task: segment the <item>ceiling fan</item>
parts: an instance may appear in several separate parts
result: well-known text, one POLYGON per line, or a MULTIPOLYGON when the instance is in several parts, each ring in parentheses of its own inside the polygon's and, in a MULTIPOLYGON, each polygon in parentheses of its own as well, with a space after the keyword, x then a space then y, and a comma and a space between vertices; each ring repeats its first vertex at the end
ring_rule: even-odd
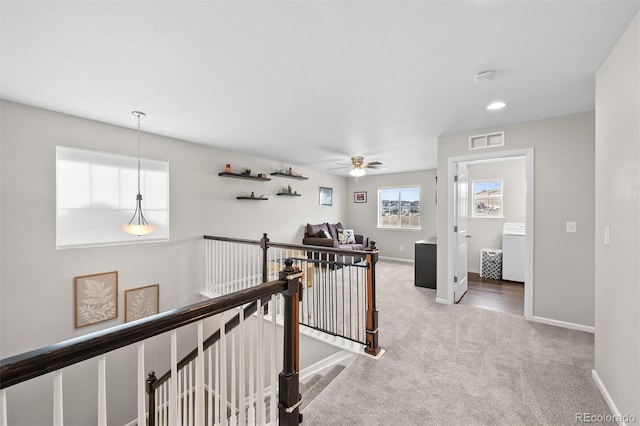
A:
MULTIPOLYGON (((377 161, 366 163, 364 161, 364 156, 352 156, 351 159, 351 166, 352 168, 349 173, 351 176, 358 177, 364 176, 367 168, 374 169, 379 168, 383 164, 377 161)), ((345 166, 334 168, 330 170, 348 167, 350 166, 346 165, 345 166)))

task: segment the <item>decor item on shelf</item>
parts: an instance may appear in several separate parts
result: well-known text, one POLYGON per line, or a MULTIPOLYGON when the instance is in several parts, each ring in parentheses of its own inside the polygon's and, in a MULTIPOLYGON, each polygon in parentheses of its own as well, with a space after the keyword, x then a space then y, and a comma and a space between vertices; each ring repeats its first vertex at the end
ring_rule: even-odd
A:
POLYGON ((251 173, 251 169, 249 168, 243 168, 242 171, 242 175, 249 176, 251 173))
POLYGON ((291 185, 288 185, 287 190, 288 193, 292 193, 292 190, 291 185))
POLYGON ((292 175, 293 174, 292 169, 292 167, 289 167, 288 172, 289 175, 292 175))
POLYGON ((259 178, 264 179, 266 178, 266 174, 264 173, 259 173, 258 176, 259 178))
POLYGON ((231 171, 231 166, 228 162, 225 167, 225 171, 226 173, 230 173, 231 171))
POLYGON ((141 161, 140 148, 141 144, 140 139, 140 118, 146 115, 144 112, 136 111, 132 111, 132 114, 137 117, 137 121, 138 127, 137 131, 138 137, 138 156, 137 177, 138 193, 136 199, 136 208, 133 216, 127 225, 121 225, 122 229, 127 233, 138 236, 150 234, 157 229, 157 225, 150 225, 145 218, 142 211, 142 200, 140 180, 141 170, 141 161))
POLYGON ((251 192, 250 196, 251 198, 255 198, 255 196, 254 192, 251 192))

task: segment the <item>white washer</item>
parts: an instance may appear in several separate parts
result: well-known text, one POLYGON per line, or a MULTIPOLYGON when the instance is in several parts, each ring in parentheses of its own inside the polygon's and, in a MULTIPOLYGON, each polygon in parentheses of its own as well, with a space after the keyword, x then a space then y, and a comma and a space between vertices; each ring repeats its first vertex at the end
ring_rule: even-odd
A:
POLYGON ((525 241, 526 232, 524 223, 505 223, 503 227, 503 235, 502 248, 503 252, 502 267, 502 279, 512 281, 521 282, 525 282, 525 262, 526 252, 525 241))

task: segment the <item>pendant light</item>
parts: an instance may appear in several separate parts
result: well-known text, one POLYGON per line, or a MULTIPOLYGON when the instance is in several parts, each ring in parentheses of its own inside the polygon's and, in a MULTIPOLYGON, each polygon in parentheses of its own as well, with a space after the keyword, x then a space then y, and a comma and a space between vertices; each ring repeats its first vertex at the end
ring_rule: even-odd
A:
POLYGON ((142 197, 140 187, 141 164, 140 147, 140 118, 146 115, 144 112, 136 111, 132 111, 132 114, 137 117, 138 127, 137 134, 138 132, 138 166, 137 173, 138 193, 136 199, 136 208, 133 216, 127 225, 121 225, 122 229, 126 232, 133 235, 140 236, 149 234, 153 232, 157 229, 157 225, 150 225, 145 218, 142 211, 142 197))

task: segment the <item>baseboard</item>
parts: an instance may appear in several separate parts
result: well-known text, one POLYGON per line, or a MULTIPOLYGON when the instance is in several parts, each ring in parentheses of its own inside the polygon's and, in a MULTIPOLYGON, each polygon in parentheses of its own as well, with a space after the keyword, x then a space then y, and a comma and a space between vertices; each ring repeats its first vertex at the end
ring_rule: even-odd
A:
POLYGON ((316 374, 324 375, 328 371, 334 366, 339 364, 347 367, 357 355, 347 351, 340 351, 300 371, 299 376, 300 381, 304 383, 305 382, 316 374))
POLYGON ((592 377, 612 413, 612 418, 606 418, 602 420, 609 422, 617 422, 621 426, 626 426, 627 422, 631 422, 635 423, 636 419, 634 416, 626 415, 621 414, 606 387, 600 378, 596 370, 594 368, 592 371, 592 377))
POLYGON ((384 256, 379 256, 380 261, 381 260, 385 260, 401 262, 408 263, 414 263, 416 262, 412 259, 397 258, 384 256))
POLYGON ((436 297, 435 302, 441 304, 449 304, 451 303, 447 300, 449 299, 441 298, 436 297))
POLYGON ((531 321, 535 322, 555 326, 563 328, 571 329, 591 333, 595 333, 595 327, 579 324, 557 320, 541 317, 533 316, 531 321))

